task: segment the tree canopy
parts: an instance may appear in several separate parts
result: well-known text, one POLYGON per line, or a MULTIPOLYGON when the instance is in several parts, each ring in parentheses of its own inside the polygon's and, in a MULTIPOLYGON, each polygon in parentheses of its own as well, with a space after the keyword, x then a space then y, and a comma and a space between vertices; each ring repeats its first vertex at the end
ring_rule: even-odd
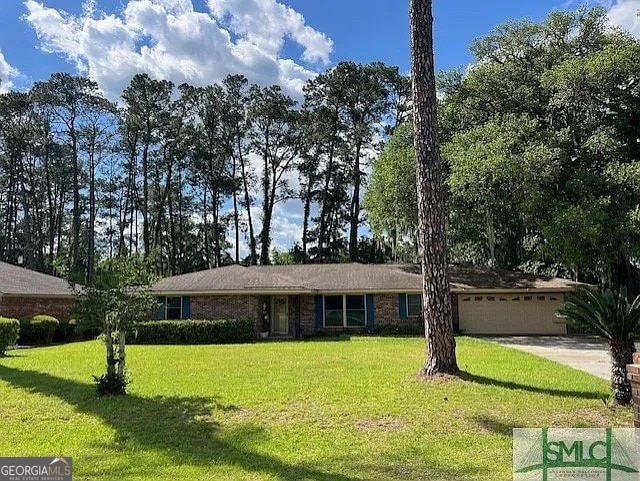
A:
MULTIPOLYGON (((554 12, 543 23, 513 22, 499 27, 471 47, 476 61, 467 71, 444 72, 438 75, 440 126, 447 188, 449 247, 453 261, 510 268, 518 267, 540 273, 563 274, 609 286, 628 285, 631 296, 640 290, 638 263, 640 256, 640 183, 640 42, 624 32, 608 28, 604 9, 594 8, 568 12, 554 12)), ((389 231, 385 221, 396 221, 392 212, 385 212, 382 221, 378 215, 387 193, 412 180, 405 173, 410 167, 394 169, 403 134, 400 130, 375 165, 370 192, 374 233, 389 231), (390 179, 380 186, 378 179, 390 179)))

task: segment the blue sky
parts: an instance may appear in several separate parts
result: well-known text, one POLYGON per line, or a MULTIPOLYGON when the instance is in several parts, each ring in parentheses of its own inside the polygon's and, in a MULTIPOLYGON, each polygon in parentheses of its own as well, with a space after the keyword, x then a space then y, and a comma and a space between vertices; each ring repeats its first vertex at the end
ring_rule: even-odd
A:
MULTIPOLYGON (((214 16, 219 25, 226 26, 232 40, 241 38, 245 32, 229 26, 228 19, 238 12, 261 17, 261 23, 278 22, 278 15, 268 16, 275 9, 268 7, 257 13, 254 5, 282 3, 304 17, 304 25, 326 36, 333 44, 323 60, 301 58, 305 48, 284 32, 282 45, 276 55, 281 58, 293 59, 296 64, 311 72, 318 71, 345 59, 365 62, 379 60, 399 66, 406 73, 409 69, 408 40, 408 1, 394 0, 175 0, 95 0, 93 17, 97 19, 103 16, 113 14, 120 18, 128 5, 134 3, 163 6, 169 11, 172 3, 182 8, 192 7, 195 11, 210 14, 209 4, 223 5, 225 18, 220 15, 214 16)), ((45 15, 27 17, 33 10, 33 5, 39 5, 43 12, 66 12, 74 16, 74 21, 83 22, 83 3, 77 0, 40 0, 29 3, 22 0, 4 0, 0 21, 0 50, 4 57, 4 63, 13 67, 11 76, 0 69, 6 88, 9 82, 19 88, 45 78, 54 71, 77 71, 78 63, 84 63, 96 80, 101 78, 98 68, 91 68, 92 57, 83 57, 83 47, 75 47, 71 44, 51 46, 61 41, 52 37, 63 34, 45 15), (52 52, 43 52, 42 47, 52 52)), ((437 69, 448 69, 466 65, 472 61, 468 48, 473 39, 487 33, 498 24, 515 19, 541 20, 553 9, 576 8, 581 3, 570 0, 535 0, 520 2, 509 0, 490 0, 482 2, 467 0, 452 1, 434 0, 436 64, 437 69)), ((604 0, 599 3, 610 9, 616 8, 623 10, 617 15, 623 19, 627 12, 631 28, 638 27, 638 18, 633 15, 640 7, 640 0, 604 0)), ((104 88, 112 95, 116 95, 117 81, 104 88)), ((136 27, 135 31, 141 37, 139 41, 142 45, 148 37, 136 27)), ((279 79, 274 75, 256 79, 261 82, 279 79)), ((107 65, 101 69, 110 73, 107 65)), ((289 88, 296 88, 293 82, 289 88)))
MULTIPOLYGON (((307 79, 342 60, 363 62, 380 61, 399 66, 402 72, 409 73, 408 0, 86 0, 1 0, 0 31, 0 90, 28 88, 33 82, 46 79, 52 72, 65 71, 89 75, 110 99, 117 100, 132 76, 141 71, 179 83, 206 84, 219 81, 230 73, 243 73, 253 82, 264 84, 278 83, 292 96, 300 98, 302 86, 307 79)), ((473 61, 469 49, 470 43, 505 21, 521 19, 542 20, 551 10, 574 9, 585 3, 602 5, 609 11, 610 24, 622 27, 640 37, 640 0, 456 0, 434 0, 436 69, 464 68, 473 61)), ((274 220, 274 245, 289 247, 300 234, 300 206, 293 201, 280 207, 274 220)))

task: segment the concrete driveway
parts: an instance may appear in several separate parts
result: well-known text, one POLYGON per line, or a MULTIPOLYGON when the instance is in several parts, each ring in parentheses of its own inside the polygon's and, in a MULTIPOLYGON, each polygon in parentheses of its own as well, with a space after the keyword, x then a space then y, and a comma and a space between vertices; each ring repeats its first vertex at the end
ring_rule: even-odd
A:
POLYGON ((577 336, 568 337, 546 336, 535 337, 515 336, 493 337, 486 339, 494 342, 558 362, 589 373, 601 378, 609 380, 611 373, 611 363, 606 341, 595 337, 577 336))

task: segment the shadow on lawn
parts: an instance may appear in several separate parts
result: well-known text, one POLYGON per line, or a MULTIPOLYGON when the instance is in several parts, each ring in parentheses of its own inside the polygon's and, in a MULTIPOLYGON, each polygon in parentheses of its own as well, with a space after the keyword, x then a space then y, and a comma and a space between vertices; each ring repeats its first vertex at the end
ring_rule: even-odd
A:
POLYGON ((472 420, 485 430, 492 433, 497 434, 508 436, 512 436, 513 428, 518 426, 510 425, 499 419, 485 414, 479 414, 472 417, 472 420))
POLYGON ((499 380, 471 373, 465 371, 461 371, 458 376, 463 380, 479 384, 496 386, 513 390, 519 390, 533 393, 544 394, 561 397, 568 397, 588 399, 603 399, 603 395, 597 392, 555 389, 550 387, 545 387, 533 386, 510 381, 499 380))
POLYGON ((116 449, 126 449, 129 444, 147 449, 161 450, 183 462, 205 465, 213 463, 221 463, 236 466, 244 470, 270 474, 285 480, 336 481, 355 481, 359 479, 340 474, 328 473, 315 468, 289 464, 277 458, 252 451, 242 446, 249 440, 259 438, 262 428, 243 428, 226 431, 212 418, 217 410, 226 412, 238 410, 237 406, 223 404, 212 398, 190 397, 185 398, 171 397, 144 398, 134 395, 98 398, 93 386, 35 371, 15 369, 0 365, 0 378, 14 386, 32 392, 58 398, 72 405, 79 411, 99 418, 116 431, 115 439, 103 442, 105 448, 116 449))

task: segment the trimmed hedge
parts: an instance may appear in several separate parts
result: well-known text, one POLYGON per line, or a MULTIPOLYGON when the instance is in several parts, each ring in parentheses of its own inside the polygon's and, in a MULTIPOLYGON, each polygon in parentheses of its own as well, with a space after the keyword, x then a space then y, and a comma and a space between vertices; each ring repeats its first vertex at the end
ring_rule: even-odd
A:
POLYGON ((53 342, 58 343, 64 343, 71 342, 77 340, 78 336, 76 332, 76 325, 77 323, 75 319, 68 320, 60 320, 58 325, 54 333, 53 342))
POLYGON ((21 343, 45 344, 49 344, 53 341, 56 329, 60 322, 54 317, 42 314, 31 317, 23 318, 20 321, 20 333, 19 335, 21 343))
POLYGON ((133 344, 229 344, 254 342, 254 322, 250 320, 232 320, 191 320, 169 321, 150 321, 135 323, 126 341, 133 344))
POLYGON ((0 317, 0 355, 5 355, 5 352, 8 347, 15 344, 18 338, 20 328, 20 324, 17 319, 0 317))
POLYGON ((68 322, 75 324, 74 334, 75 334, 74 338, 78 340, 93 340, 99 337, 103 332, 102 326, 94 321, 87 321, 80 319, 73 319, 68 322))
POLYGON ((421 316, 418 321, 413 325, 400 324, 400 322, 393 324, 386 324, 377 326, 369 330, 370 334, 382 336, 424 336, 424 327, 421 316))

